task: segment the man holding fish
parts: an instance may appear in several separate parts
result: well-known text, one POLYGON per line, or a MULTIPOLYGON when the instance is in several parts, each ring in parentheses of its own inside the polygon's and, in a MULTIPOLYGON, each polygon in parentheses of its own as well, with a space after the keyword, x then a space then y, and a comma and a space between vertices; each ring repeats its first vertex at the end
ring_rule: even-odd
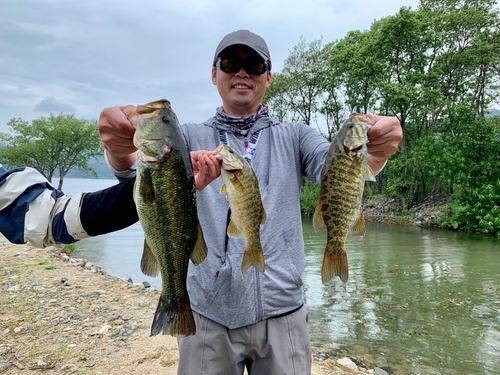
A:
MULTIPOLYGON (((356 128, 356 134, 363 130, 362 142, 346 145, 338 141, 335 150, 329 152, 330 144, 318 131, 304 124, 281 123, 268 115, 267 105, 260 103, 272 80, 270 52, 263 38, 247 30, 239 30, 225 36, 217 47, 212 64, 211 78, 222 99, 222 106, 205 123, 180 125, 189 149, 197 192, 196 197, 197 213, 208 252, 205 259, 199 265, 189 264, 187 275, 187 288, 196 326, 196 333, 178 338, 180 356, 178 374, 243 374, 246 367, 249 374, 270 375, 283 374, 310 375, 312 359, 301 277, 306 264, 300 209, 300 193, 303 176, 322 185, 323 171, 328 169, 324 162, 336 159, 332 153, 342 150, 351 156, 363 151, 361 172, 379 172, 389 157, 395 153, 403 134, 397 118, 366 115, 361 120, 362 127, 347 123, 346 128, 356 128), (234 165, 240 165, 242 171, 244 163, 250 165, 258 185, 259 198, 245 208, 247 215, 258 218, 253 228, 258 228, 260 246, 248 262, 244 262, 248 236, 236 211, 241 212, 231 197, 245 192, 243 180, 234 177, 234 165), (231 152, 239 155, 244 161, 231 161, 231 152)), ((136 127, 126 116, 134 106, 105 108, 99 119, 99 128, 108 163, 117 177, 125 183, 136 175, 136 147, 133 142, 136 127)), ((324 225, 329 226, 329 213, 326 208, 331 200, 324 191, 317 208, 318 229, 324 225)), ((333 262, 340 271, 326 272, 328 279, 332 274, 347 278, 343 268, 348 266, 335 258, 333 262)), ((357 204, 353 204, 348 220, 357 221, 357 204)), ((331 251, 334 258, 344 249, 331 251)), ((133 205, 131 193, 128 204, 133 205)), ((347 174, 354 168, 346 167, 347 174)))
MULTIPOLYGON (((200 185, 208 185, 196 194, 198 214, 208 250, 207 257, 200 265, 189 265, 187 285, 197 327, 195 335, 179 338, 179 374, 243 374, 244 368, 251 374, 308 374, 312 365, 307 322, 307 312, 304 306, 301 276, 306 264, 303 241, 299 200, 302 176, 321 184, 323 169, 330 145, 316 130, 303 124, 283 124, 268 116, 267 107, 260 102, 272 81, 270 53, 265 41, 259 36, 246 30, 240 30, 225 36, 217 47, 212 64, 211 78, 222 99, 222 107, 217 109, 215 116, 200 124, 183 124, 182 129, 192 154, 194 169, 200 171, 195 177, 200 185), (215 149, 222 142, 247 159, 255 174, 267 220, 260 220, 260 238, 265 266, 242 268, 246 245, 245 236, 234 238, 228 235, 228 227, 234 214, 228 213, 228 203, 224 194, 226 184, 221 178, 207 184, 221 172, 215 149)), ((136 149, 132 142, 136 128, 125 118, 128 106, 107 108, 100 114, 99 129, 109 163, 118 177, 124 179, 133 177, 136 149)), ((372 171, 378 172, 390 156, 396 152, 402 133, 398 120, 394 118, 366 115, 366 120, 372 125, 368 131, 367 164, 372 171)), ((253 210, 258 211, 260 206, 254 205, 253 210)))

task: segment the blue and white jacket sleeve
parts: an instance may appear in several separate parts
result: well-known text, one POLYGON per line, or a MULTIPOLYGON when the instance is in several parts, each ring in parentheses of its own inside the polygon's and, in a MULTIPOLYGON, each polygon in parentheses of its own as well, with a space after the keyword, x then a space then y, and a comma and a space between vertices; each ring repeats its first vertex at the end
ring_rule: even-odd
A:
POLYGON ((62 191, 55 189, 39 172, 32 168, 26 167, 7 170, 0 163, 0 231, 10 242, 20 244, 28 242, 37 247, 44 247, 60 243, 71 243, 81 239, 125 228, 138 220, 132 193, 134 179, 97 192, 87 193, 77 193, 70 197, 65 195, 62 191))

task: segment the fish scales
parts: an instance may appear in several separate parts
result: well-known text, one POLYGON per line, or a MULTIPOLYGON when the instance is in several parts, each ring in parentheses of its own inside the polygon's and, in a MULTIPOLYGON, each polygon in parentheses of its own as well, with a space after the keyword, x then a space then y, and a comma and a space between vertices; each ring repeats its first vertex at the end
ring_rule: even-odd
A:
POLYGON ((197 216, 194 177, 188 149, 176 117, 167 100, 163 100, 136 107, 135 111, 128 115, 130 120, 137 125, 134 142, 138 148, 136 185, 133 191, 140 222, 145 234, 145 243, 143 256, 141 262, 141 271, 150 276, 156 276, 161 272, 162 282, 162 290, 151 329, 151 336, 161 332, 175 336, 195 334, 196 330, 186 286, 187 271, 190 257, 196 265, 205 258, 207 250, 197 216))
POLYGON ((374 180, 373 174, 367 163, 367 133, 370 121, 367 117, 353 113, 341 127, 332 141, 325 163, 317 206, 314 214, 313 223, 315 231, 327 226, 327 240, 322 269, 322 282, 325 283, 337 274, 344 283, 348 280, 348 268, 347 255, 345 249, 345 242, 349 229, 353 235, 362 235, 365 231, 365 223, 361 208, 361 202, 365 180, 374 180))

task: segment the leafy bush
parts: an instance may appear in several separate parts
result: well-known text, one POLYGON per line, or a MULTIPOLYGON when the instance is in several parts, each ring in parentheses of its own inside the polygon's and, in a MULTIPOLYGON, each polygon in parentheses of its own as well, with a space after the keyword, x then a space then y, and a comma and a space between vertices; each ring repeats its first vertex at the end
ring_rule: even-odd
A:
POLYGON ((321 186, 309 180, 304 179, 303 181, 301 193, 300 197, 301 211, 304 216, 312 216, 314 213, 316 205, 317 205, 320 188, 321 186))

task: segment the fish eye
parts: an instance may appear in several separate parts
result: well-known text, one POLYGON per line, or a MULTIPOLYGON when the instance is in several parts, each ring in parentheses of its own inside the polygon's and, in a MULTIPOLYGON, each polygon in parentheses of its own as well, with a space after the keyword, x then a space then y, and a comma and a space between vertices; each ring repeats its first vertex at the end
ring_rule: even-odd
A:
POLYGON ((164 123, 168 123, 170 122, 170 118, 168 116, 164 116, 163 115, 162 120, 164 123))
POLYGON ((228 151, 233 154, 235 152, 231 149, 228 151))

